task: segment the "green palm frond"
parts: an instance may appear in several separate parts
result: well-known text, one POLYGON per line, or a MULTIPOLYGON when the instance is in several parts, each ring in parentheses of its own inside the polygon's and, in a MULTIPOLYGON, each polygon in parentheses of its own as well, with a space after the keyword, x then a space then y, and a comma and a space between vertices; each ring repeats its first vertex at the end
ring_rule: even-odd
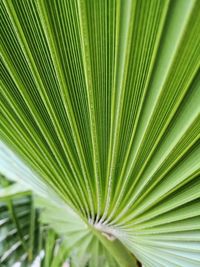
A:
POLYGON ((0 234, 0 266, 11 266, 17 261, 23 260, 27 267, 28 265, 28 261, 32 259, 35 253, 37 248, 38 238, 38 225, 36 212, 32 206, 32 197, 30 191, 25 188, 23 190, 20 184, 12 184, 2 176, 0 178, 1 183, 0 192, 0 234), (35 239, 32 239, 34 235, 35 239))
MULTIPOLYGON (((60 254, 69 259, 74 258, 70 265, 87 264, 92 267, 103 266, 137 266, 135 257, 146 267, 173 266, 194 267, 200 265, 200 104, 200 0, 111 0, 107 1, 73 0, 1 0, 0 11, 2 20, 1 35, 1 56, 0 63, 2 76, 0 101, 1 117, 0 127, 1 149, 0 172, 7 177, 22 184, 26 188, 20 195, 20 199, 26 198, 26 189, 36 195, 36 207, 45 207, 41 213, 41 224, 49 226, 51 230, 47 235, 46 255, 51 254, 47 247, 56 248, 57 237, 65 242, 60 247, 60 254), (90 255, 86 262, 79 260, 86 255, 90 255)), ((57 260, 46 258, 46 266, 57 260)), ((13 194, 17 189, 18 183, 12 186, 13 194)), ((31 204, 26 204, 27 209, 31 210, 31 204)), ((57 256, 58 261, 55 266, 62 265, 57 256)))

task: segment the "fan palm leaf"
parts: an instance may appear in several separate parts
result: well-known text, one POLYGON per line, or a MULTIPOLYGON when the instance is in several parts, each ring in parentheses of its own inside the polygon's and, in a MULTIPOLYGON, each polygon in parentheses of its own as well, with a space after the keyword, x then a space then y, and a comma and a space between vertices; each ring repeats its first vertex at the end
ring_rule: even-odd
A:
MULTIPOLYGON (((70 258, 73 253, 81 265, 81 255, 90 255, 85 264, 95 267, 99 265, 101 255, 108 266, 137 266, 136 258, 145 266, 199 266, 200 238, 200 74, 200 2, 196 0, 182 0, 168 1, 150 0, 100 1, 79 0, 73 1, 49 0, 2 0, 0 4, 0 10, 2 19, 1 36, 1 68, 2 72, 0 105, 1 111, 1 154, 0 172, 8 178, 17 181, 13 190, 21 183, 39 199, 34 209, 41 208, 41 224, 50 226, 45 255, 54 248, 57 236, 64 238, 60 254, 70 258)), ((23 241, 19 226, 15 223, 19 238, 23 241)), ((46 266, 55 261, 46 256, 46 266)), ((58 260, 55 266, 59 266, 62 262, 58 260)), ((25 197, 22 189, 21 198, 25 197)), ((31 210, 31 203, 26 208, 31 210)))

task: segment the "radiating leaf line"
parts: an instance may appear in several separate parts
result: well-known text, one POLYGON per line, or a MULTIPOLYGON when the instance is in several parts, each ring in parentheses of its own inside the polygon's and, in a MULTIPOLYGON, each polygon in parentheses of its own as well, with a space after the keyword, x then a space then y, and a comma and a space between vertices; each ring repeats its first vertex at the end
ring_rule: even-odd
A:
POLYGON ((0 1, 1 27, 1 52, 0 110, 1 114, 0 129, 0 172, 6 177, 20 184, 11 185, 7 191, 0 191, 0 201, 11 201, 15 195, 19 202, 13 202, 13 208, 19 220, 19 226, 14 229, 4 204, 0 204, 0 231, 5 231, 2 239, 3 245, 0 249, 4 264, 11 264, 18 259, 24 263, 36 256, 34 251, 35 241, 39 242, 38 253, 44 248, 47 257, 38 254, 38 258, 44 266, 58 267, 66 257, 74 263, 95 267, 102 266, 109 267, 129 265, 137 265, 133 255, 145 266, 198 266, 200 261, 198 256, 200 236, 199 218, 200 136, 200 45, 200 4, 198 0, 124 0, 93 1, 85 0, 66 1, 58 0, 30 0, 26 1, 12 0, 0 1), (24 200, 27 191, 32 190, 34 195, 34 206, 24 200), (35 225, 35 206, 41 210, 40 225, 35 225), (30 228, 25 221, 29 213, 31 219, 30 228), (28 250, 23 252, 23 242, 28 250), (20 190, 21 184, 25 184, 24 190, 20 190), (38 233, 42 234, 40 240, 36 237, 38 233), (121 255, 117 244, 121 245, 121 255), (52 261, 52 253, 56 256, 52 261))

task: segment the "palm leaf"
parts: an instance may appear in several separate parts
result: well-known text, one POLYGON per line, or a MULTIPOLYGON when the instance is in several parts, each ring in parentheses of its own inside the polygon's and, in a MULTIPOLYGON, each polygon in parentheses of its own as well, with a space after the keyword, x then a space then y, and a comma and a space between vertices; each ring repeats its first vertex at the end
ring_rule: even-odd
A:
MULTIPOLYGON (((199 254, 200 250, 200 207, 200 141, 200 76, 199 72, 200 62, 200 4, 198 0, 153 1, 119 0, 99 1, 79 0, 73 1, 49 0, 25 1, 9 0, 0 2, 2 22, 1 68, 2 72, 0 108, 2 115, 0 133, 2 142, 0 170, 7 177, 22 182, 46 201, 45 206, 49 212, 43 213, 43 219, 60 237, 74 231, 72 218, 65 226, 59 228, 61 215, 57 214, 52 218, 53 211, 47 200, 52 200, 62 215, 62 209, 67 209, 80 228, 81 244, 70 244, 84 255, 88 253, 84 246, 94 255, 89 264, 97 267, 99 259, 94 256, 111 254, 113 258, 106 257, 111 267, 111 261, 117 261, 120 266, 137 266, 133 255, 145 266, 198 266, 200 262, 199 254)), ((55 241, 50 232, 49 238, 52 248, 55 241)))

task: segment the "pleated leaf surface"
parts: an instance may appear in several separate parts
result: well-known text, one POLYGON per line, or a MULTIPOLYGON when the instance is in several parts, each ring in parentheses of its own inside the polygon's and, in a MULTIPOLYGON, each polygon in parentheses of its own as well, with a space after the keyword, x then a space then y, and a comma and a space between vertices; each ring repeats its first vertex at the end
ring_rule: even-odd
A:
POLYGON ((5 0, 0 2, 1 21, 1 88, 0 107, 1 111, 0 134, 2 145, 0 169, 1 173, 17 176, 20 172, 23 182, 47 197, 59 198, 70 207, 85 224, 118 239, 144 266, 184 266, 200 266, 200 71, 200 1, 196 0, 122 0, 95 1, 85 0, 66 1, 58 0, 5 0), (13 152, 27 167, 21 171, 9 160, 13 152))

